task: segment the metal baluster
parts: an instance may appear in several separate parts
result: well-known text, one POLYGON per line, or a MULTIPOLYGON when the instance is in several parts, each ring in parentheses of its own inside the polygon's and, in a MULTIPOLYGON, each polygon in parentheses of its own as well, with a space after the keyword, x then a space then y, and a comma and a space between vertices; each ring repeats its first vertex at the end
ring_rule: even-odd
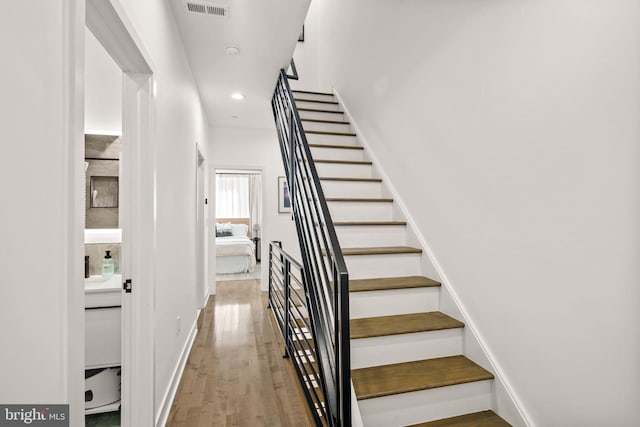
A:
POLYGON ((290 321, 290 287, 291 283, 290 276, 290 269, 291 267, 289 259, 285 259, 284 263, 285 297, 285 319, 284 326, 285 352, 283 358, 290 358, 289 351, 290 341, 291 341, 289 332, 291 328, 290 321))

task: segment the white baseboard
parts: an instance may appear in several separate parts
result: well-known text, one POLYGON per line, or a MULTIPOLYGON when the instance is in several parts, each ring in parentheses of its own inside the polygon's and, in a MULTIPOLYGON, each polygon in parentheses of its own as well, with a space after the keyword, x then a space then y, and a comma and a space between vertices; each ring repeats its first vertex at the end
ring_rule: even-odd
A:
POLYGON ((172 404, 174 399, 189 355, 197 333, 197 316, 192 325, 188 336, 172 374, 171 379, 165 392, 162 401, 159 412, 156 414, 155 425, 157 427, 163 427, 166 425, 172 404))
POLYGON ((506 376, 503 370, 480 333, 475 323, 468 314, 468 311, 452 286, 442 267, 436 258, 433 251, 420 231, 416 226, 416 222, 389 178, 364 134, 357 124, 335 87, 333 91, 336 98, 343 109, 346 121, 350 123, 360 142, 367 149, 367 154, 373 162, 380 176, 406 219, 438 275, 442 285, 446 289, 457 308, 462 315, 465 327, 469 331, 491 366, 491 370, 504 389, 514 411, 509 411, 512 415, 516 413, 520 420, 507 420, 517 425, 523 425, 529 427, 533 427, 534 423, 525 408, 506 376))

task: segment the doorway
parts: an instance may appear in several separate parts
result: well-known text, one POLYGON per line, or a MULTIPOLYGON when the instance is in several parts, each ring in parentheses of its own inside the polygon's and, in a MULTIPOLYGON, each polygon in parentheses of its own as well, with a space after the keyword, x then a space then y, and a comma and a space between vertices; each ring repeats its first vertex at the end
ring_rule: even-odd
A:
POLYGON ((215 168, 212 184, 215 189, 215 249, 216 281, 241 280, 259 279, 262 259, 261 255, 262 211, 262 170, 254 169, 215 168))
POLYGON ((206 172, 205 165, 205 159, 197 143, 196 144, 196 226, 196 246, 195 250, 196 270, 196 306, 200 309, 204 308, 209 294, 205 262, 206 258, 205 236, 207 235, 207 213, 206 209, 207 201, 205 198, 206 191, 205 186, 205 176, 206 172))
MULTIPOLYGON (((155 154, 153 128, 155 95, 152 64, 118 3, 99 0, 86 0, 86 26, 122 72, 122 103, 121 156, 119 163, 119 185, 115 186, 113 180, 97 179, 95 184, 101 186, 95 200, 97 207, 117 201, 119 222, 121 233, 121 253, 119 269, 123 288, 119 291, 121 299, 120 328, 121 360, 121 426, 154 425, 154 351, 153 328, 155 226, 155 154), (112 194, 113 188, 117 188, 117 197, 112 194)), ((84 402, 78 400, 70 401, 72 417, 79 425, 81 417, 73 414, 84 414, 84 402)), ((70 334, 78 342, 85 342, 83 325, 69 325, 70 334)), ((85 44, 77 37, 75 53, 85 44)), ((83 105, 80 91, 74 100, 79 105, 83 105)), ((84 216, 85 212, 78 209, 75 215, 84 216)), ((69 307, 75 314, 78 307, 69 307)), ((77 366, 78 370, 84 370, 85 366, 77 366)), ((78 224, 85 224, 79 217, 78 224)), ((78 134, 83 132, 79 129, 75 129, 78 134)))

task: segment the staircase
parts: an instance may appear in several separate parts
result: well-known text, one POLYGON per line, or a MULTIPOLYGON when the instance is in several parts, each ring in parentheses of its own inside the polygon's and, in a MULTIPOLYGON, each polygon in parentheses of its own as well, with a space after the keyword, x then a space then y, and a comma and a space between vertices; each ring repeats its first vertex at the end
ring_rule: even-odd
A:
POLYGON ((407 244, 411 233, 382 180, 376 176, 375 168, 332 94, 306 91, 292 91, 349 272, 351 360, 351 376, 364 426, 510 426, 492 410, 493 374, 463 355, 464 324, 440 311, 440 282, 421 276, 422 249, 407 244))

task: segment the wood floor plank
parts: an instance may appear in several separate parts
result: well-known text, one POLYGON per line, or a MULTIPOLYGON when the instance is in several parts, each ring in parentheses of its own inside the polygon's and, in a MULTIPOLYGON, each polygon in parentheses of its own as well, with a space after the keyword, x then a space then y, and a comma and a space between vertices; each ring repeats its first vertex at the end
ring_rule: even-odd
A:
POLYGON ((364 147, 360 146, 344 145, 320 144, 314 144, 310 143, 308 147, 321 148, 339 149, 356 150, 364 150, 364 147))
POLYGON ((326 110, 322 109, 302 108, 298 108, 298 111, 315 112, 325 113, 338 114, 343 114, 343 111, 326 110))
POLYGON ((315 164, 316 163, 322 163, 339 164, 343 164, 364 165, 371 165, 374 163, 370 161, 364 161, 342 160, 320 159, 314 159, 315 164))
POLYGON ((334 226, 405 226, 408 224, 404 221, 338 221, 334 222, 334 226))
POLYGON ((422 253, 422 249, 405 246, 391 246, 387 247, 373 247, 351 248, 342 248, 342 252, 344 256, 376 255, 397 254, 405 254, 422 253))
POLYGON ((307 94, 318 95, 334 96, 332 93, 322 92, 313 91, 299 90, 292 90, 293 93, 307 94))
POLYGON ((358 279, 349 281, 349 288, 350 292, 375 291, 397 289, 402 289, 426 287, 432 287, 441 286, 440 282, 421 276, 406 276, 404 277, 374 278, 372 279, 358 279))
POLYGON ((413 333, 439 330, 459 328, 465 327, 463 323, 441 312, 427 312, 425 313, 414 313, 408 314, 355 319, 350 319, 350 333, 351 339, 355 339, 413 333))
POLYGON ((259 280, 217 282, 217 296, 212 296, 204 310, 203 327, 198 332, 169 415, 167 426, 176 427, 211 426, 312 426, 311 419, 307 412, 300 388, 289 360, 282 358, 284 347, 266 306, 266 296, 259 290, 259 280))
POLYGON ((301 121, 306 122, 304 121, 311 122, 322 123, 341 124, 348 125, 351 123, 347 121, 328 120, 322 119, 320 119, 301 118, 301 121))
POLYGON ((298 102, 309 102, 316 103, 329 104, 336 105, 340 104, 336 101, 322 100, 311 99, 305 98, 297 98, 296 96, 295 101, 298 102))
POLYGON ((408 427, 512 427, 509 423, 500 417, 494 412, 490 410, 479 412, 427 422, 413 425, 408 427))
POLYGON ((492 379, 495 378, 492 374, 475 363, 463 356, 446 357, 379 366, 357 369, 352 370, 352 380, 358 400, 373 398, 408 392, 492 379))
POLYGON ((322 181, 334 181, 355 182, 372 182, 377 183, 382 182, 382 179, 378 178, 365 178, 343 177, 320 177, 318 178, 322 181))
POLYGON ((305 130, 305 133, 308 134, 331 135, 329 136, 349 136, 354 137, 358 136, 355 133, 351 132, 342 132, 330 131, 310 130, 305 130))
POLYGON ((388 203, 393 202, 393 198, 326 198, 325 200, 328 202, 359 202, 366 203, 370 202, 383 203, 388 203))

